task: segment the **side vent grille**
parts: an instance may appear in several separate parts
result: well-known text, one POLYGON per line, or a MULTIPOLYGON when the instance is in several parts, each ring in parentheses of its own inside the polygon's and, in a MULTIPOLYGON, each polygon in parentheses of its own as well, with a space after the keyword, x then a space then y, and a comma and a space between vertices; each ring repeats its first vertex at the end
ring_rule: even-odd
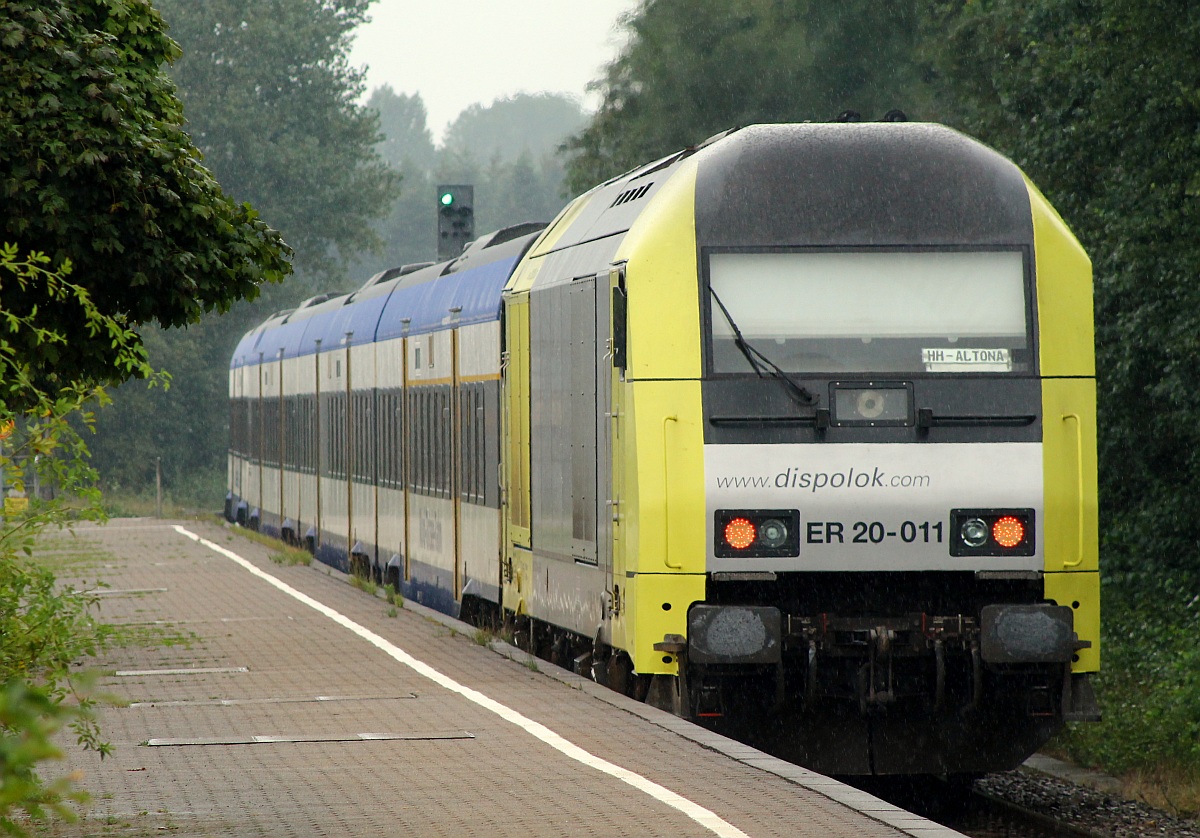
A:
POLYGON ((625 191, 619 194, 610 206, 610 208, 616 207, 642 198, 649 190, 653 185, 653 181, 636 188, 625 191))

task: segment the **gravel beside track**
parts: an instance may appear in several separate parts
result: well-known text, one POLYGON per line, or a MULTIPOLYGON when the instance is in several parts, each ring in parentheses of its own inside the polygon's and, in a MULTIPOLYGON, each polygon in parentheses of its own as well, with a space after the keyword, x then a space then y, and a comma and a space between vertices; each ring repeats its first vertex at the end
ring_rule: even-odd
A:
POLYGON ((1200 822, 1177 817, 1139 802, 1065 781, 1036 771, 1018 770, 986 776, 975 785, 978 790, 1021 807, 1087 830, 1105 838, 1133 838, 1143 836, 1170 836, 1174 838, 1200 838, 1200 822))

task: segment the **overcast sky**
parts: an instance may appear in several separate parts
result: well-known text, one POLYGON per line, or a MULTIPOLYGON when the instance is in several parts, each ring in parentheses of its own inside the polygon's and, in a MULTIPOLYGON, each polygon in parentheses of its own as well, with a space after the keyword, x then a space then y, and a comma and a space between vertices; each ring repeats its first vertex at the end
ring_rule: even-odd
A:
POLYGON ((615 57, 621 42, 617 27, 618 17, 637 6, 637 0, 377 0, 371 8, 372 22, 359 29, 351 55, 352 64, 368 67, 368 91, 387 82, 399 93, 420 93, 429 113, 429 125, 437 140, 446 126, 467 106, 477 102, 487 105, 496 99, 518 93, 555 92, 574 95, 591 111, 597 104, 596 97, 584 98, 587 83, 601 76, 602 68, 615 57))

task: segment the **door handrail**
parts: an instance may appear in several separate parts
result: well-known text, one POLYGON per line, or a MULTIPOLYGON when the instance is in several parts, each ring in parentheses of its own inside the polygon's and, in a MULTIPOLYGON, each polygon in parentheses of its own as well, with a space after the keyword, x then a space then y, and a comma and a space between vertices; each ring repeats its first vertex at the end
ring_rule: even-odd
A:
POLYGON ((664 549, 663 562, 670 569, 682 569, 682 562, 677 564, 671 562, 670 555, 670 514, 668 460, 669 453, 667 435, 667 424, 673 422, 678 423, 678 418, 675 414, 663 417, 662 428, 663 450, 663 513, 664 517, 663 526, 664 549))
POLYGON ((1078 414, 1069 413, 1063 415, 1063 421, 1074 420, 1075 430, 1077 478, 1076 495, 1078 503, 1078 558, 1073 561, 1063 561, 1064 567, 1076 567, 1084 561, 1085 547, 1085 488, 1083 454, 1083 434, 1082 421, 1078 414))

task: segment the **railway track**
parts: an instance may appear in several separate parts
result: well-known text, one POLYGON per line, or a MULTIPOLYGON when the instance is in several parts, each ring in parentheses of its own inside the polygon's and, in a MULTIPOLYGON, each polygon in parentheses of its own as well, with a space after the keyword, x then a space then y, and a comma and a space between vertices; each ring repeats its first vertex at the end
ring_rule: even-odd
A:
POLYGON ((1114 794, 1036 771, 1016 770, 989 775, 968 789, 942 785, 866 782, 856 785, 883 799, 974 838, 1146 838, 1153 836, 1176 838, 1200 838, 1200 822, 1175 815, 1114 794))
POLYGON ((1106 834, 1068 823, 985 791, 974 789, 971 793, 965 810, 957 817, 939 821, 973 838, 1059 838, 1063 836, 1074 838, 1102 838, 1106 834))

